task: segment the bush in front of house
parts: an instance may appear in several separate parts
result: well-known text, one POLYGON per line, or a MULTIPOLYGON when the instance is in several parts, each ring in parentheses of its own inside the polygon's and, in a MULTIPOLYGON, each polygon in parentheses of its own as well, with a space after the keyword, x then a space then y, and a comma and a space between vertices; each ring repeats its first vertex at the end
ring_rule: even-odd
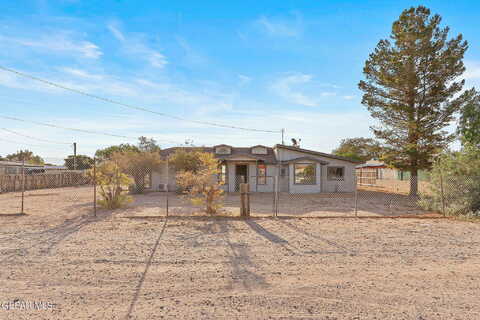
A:
POLYGON ((122 208, 134 200, 123 191, 123 187, 131 185, 133 181, 130 177, 123 173, 122 173, 120 168, 114 161, 106 161, 97 166, 95 175, 93 169, 88 170, 88 175, 97 185, 101 199, 97 201, 100 206, 107 209, 115 209, 122 208))
POLYGON ((218 180, 219 168, 219 161, 215 158, 213 154, 204 152, 195 152, 188 156, 196 158, 195 163, 198 164, 195 171, 191 170, 182 170, 177 173, 176 178, 177 184, 181 189, 185 195, 194 205, 203 206, 208 214, 215 214, 223 206, 222 202, 224 192, 221 187, 224 184, 218 180))
POLYGON ((480 217, 480 151, 477 147, 470 145, 465 145, 461 151, 455 152, 449 152, 440 156, 434 164, 431 173, 431 189, 429 193, 421 196, 420 205, 428 210, 443 211, 443 204, 445 207, 445 214, 452 216, 480 217))

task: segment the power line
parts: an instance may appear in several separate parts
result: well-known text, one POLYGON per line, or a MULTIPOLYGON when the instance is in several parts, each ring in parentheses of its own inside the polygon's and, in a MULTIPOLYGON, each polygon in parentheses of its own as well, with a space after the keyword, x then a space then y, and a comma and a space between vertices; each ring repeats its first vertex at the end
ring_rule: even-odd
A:
MULTIPOLYGON (((101 135, 119 138, 132 139, 138 139, 138 137, 127 136, 108 133, 97 131, 81 129, 61 126, 37 121, 20 119, 15 117, 5 116, 0 115, 0 118, 17 121, 36 124, 37 125, 50 127, 60 129, 74 131, 84 133, 92 134, 101 135)), ((156 139, 156 140, 175 144, 182 144, 176 141, 160 139, 156 139)))
POLYGON ((52 143, 57 144, 68 145, 72 145, 72 143, 68 142, 61 142, 50 140, 39 138, 38 138, 20 133, 9 129, 4 128, 0 128, 0 129, 13 134, 27 138, 35 140, 42 142, 52 143))
POLYGON ((240 130, 257 132, 274 133, 281 133, 281 130, 269 130, 250 128, 236 126, 206 121, 194 120, 189 119, 164 113, 151 110, 144 107, 141 107, 128 104, 111 99, 88 93, 84 91, 77 89, 72 88, 59 84, 28 74, 21 72, 2 66, 0 66, 0 69, 5 71, 49 85, 55 87, 69 91, 92 98, 105 102, 119 105, 123 107, 154 114, 172 119, 193 123, 206 125, 225 128, 236 129, 240 130))
POLYGON ((0 142, 1 141, 13 144, 20 145, 28 146, 33 147, 44 148, 45 146, 38 145, 26 143, 14 141, 2 138, 0 138, 0 142))

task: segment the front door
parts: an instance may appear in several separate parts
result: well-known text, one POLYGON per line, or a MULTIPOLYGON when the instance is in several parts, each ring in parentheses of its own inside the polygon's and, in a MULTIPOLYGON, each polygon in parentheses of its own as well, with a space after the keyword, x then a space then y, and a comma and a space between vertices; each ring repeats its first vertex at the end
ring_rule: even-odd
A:
POLYGON ((240 183, 248 183, 248 166, 245 164, 237 164, 235 168, 235 191, 238 192, 239 192, 240 188, 240 183))

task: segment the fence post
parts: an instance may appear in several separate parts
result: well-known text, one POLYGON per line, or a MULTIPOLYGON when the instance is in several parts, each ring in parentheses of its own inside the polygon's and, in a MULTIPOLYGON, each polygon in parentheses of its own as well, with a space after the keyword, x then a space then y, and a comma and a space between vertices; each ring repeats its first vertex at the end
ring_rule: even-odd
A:
POLYGON ((25 161, 26 160, 22 159, 22 186, 21 203, 21 214, 24 214, 24 201, 25 183, 25 161))
POLYGON ((442 208, 442 212, 444 217, 446 216, 445 203, 444 185, 443 184, 443 174, 441 168, 440 169, 440 180, 441 196, 442 208))
POLYGON ((96 168, 96 157, 94 157, 93 172, 93 193, 94 211, 94 215, 96 218, 97 214, 97 200, 96 196, 97 194, 96 189, 97 185, 96 168))
POLYGON ((169 182, 169 160, 167 157, 167 163, 166 168, 167 172, 166 175, 167 179, 166 184, 166 215, 168 218, 169 212, 169 186, 168 188, 169 182))
POLYGON ((249 184, 247 183, 242 183, 240 184, 240 188, 241 204, 240 213, 242 217, 247 217, 247 219, 250 215, 250 208, 248 192, 249 194, 249 184))
POLYGON ((355 201, 354 199, 355 203, 355 217, 358 217, 358 178, 356 174, 355 176, 355 201))

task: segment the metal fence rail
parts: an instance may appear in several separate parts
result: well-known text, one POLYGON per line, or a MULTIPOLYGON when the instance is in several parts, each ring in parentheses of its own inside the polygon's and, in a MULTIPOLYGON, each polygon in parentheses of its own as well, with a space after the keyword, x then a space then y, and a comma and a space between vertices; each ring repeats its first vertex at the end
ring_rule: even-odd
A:
MULTIPOLYGON (((252 216, 293 216, 300 217, 319 216, 323 217, 338 216, 381 216, 390 217, 408 215, 418 215, 435 212, 450 215, 480 212, 480 198, 475 196, 480 194, 480 177, 449 175, 440 179, 425 181, 429 188, 421 189, 417 196, 409 195, 408 190, 396 188, 396 181, 392 181, 391 185, 377 184, 371 186, 356 184, 353 191, 302 193, 293 193, 279 189, 278 177, 270 176, 229 177, 230 188, 226 187, 218 214, 232 216, 240 216, 241 196, 232 186, 245 182, 249 183, 250 212, 252 216)), ((98 169, 95 165, 90 172, 84 171, 65 174, 63 181, 58 174, 51 174, 51 184, 45 174, 21 174, 15 178, 15 190, 0 193, 0 215, 25 213, 34 215, 40 213, 61 210, 94 214, 99 210, 105 210, 100 206, 105 190, 94 183, 96 179, 91 178, 99 174, 98 169)), ((127 215, 200 215, 205 214, 204 206, 193 201, 177 188, 156 190, 152 182, 150 172, 126 172, 133 184, 145 183, 141 188, 126 185, 122 186, 121 194, 132 199, 121 212, 127 215)), ((401 182, 410 184, 409 180, 401 182)))

